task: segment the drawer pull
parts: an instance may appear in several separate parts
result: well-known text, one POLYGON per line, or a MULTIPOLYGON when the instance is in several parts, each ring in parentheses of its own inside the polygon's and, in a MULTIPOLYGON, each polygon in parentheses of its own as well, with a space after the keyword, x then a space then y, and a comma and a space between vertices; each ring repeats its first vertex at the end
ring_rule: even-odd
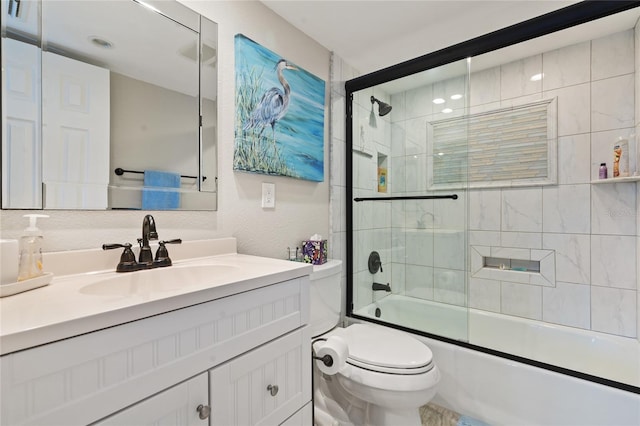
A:
POLYGON ((277 385, 269 385, 268 384, 267 389, 270 393, 271 396, 276 396, 279 390, 279 389, 277 385))
POLYGON ((199 419, 204 420, 208 418, 212 409, 209 406, 200 404, 196 409, 199 414, 199 419))

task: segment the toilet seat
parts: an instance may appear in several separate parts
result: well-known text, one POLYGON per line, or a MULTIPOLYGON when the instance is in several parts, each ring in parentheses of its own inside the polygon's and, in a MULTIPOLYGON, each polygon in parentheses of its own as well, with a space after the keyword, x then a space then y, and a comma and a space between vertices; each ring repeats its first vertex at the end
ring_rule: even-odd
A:
POLYGON ((347 363, 353 366, 374 372, 397 375, 413 375, 426 373, 434 368, 433 357, 432 353, 428 347, 417 340, 400 332, 366 324, 353 324, 345 329, 342 337, 346 339, 349 349, 347 363))

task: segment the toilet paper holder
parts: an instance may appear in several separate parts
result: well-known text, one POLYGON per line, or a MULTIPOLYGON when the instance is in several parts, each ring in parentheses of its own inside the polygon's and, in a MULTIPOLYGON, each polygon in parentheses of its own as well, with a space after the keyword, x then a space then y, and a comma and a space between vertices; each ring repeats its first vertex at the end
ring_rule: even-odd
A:
POLYGON ((312 347, 313 354, 312 355, 312 359, 322 361, 325 366, 330 367, 332 366, 334 362, 332 357, 328 354, 323 355, 325 356, 320 357, 315 355, 315 350, 313 349, 313 345, 317 342, 323 341, 325 342, 328 340, 325 338, 320 338, 313 340, 312 345, 312 347))
POLYGON ((327 354, 325 354, 325 355, 321 357, 313 355, 312 357, 313 359, 322 361, 325 366, 329 367, 333 366, 334 360, 333 362, 333 357, 327 354))

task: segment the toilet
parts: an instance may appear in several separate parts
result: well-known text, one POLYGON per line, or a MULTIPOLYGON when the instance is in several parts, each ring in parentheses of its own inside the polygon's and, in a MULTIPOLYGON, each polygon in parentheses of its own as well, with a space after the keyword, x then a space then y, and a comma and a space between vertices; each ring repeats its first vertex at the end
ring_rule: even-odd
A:
POLYGON ((310 295, 311 303, 310 316, 314 353, 318 351, 330 336, 340 336, 349 349, 344 366, 334 376, 320 372, 319 361, 314 362, 314 422, 316 426, 335 425, 398 426, 404 425, 421 426, 419 408, 431 400, 435 395, 441 372, 433 362, 431 350, 421 342, 405 333, 390 328, 372 324, 354 324, 345 328, 337 327, 340 319, 342 261, 330 260, 322 265, 315 265, 311 277, 310 295))

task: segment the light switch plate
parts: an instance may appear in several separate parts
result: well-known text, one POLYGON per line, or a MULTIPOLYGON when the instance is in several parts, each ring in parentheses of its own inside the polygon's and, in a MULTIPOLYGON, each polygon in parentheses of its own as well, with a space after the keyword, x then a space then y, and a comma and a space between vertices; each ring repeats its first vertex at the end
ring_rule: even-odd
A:
POLYGON ((271 183, 262 183, 262 208, 275 208, 275 184, 271 183))

